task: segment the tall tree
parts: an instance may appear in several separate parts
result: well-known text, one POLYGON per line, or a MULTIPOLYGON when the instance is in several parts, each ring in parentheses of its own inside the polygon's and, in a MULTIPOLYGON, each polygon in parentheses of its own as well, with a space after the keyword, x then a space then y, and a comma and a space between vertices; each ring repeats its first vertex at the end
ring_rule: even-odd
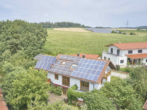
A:
POLYGON ((138 98, 136 93, 132 86, 128 84, 125 80, 118 78, 113 79, 115 80, 111 80, 111 82, 108 82, 103 85, 105 86, 101 88, 101 91, 106 94, 107 97, 113 101, 118 110, 124 109, 127 110, 142 110, 142 103, 138 98))
POLYGON ((37 55, 35 54, 39 54, 42 50, 43 45, 44 46, 46 40, 47 34, 47 30, 44 29, 41 25, 33 23, 29 23, 24 21, 18 20, 10 21, 8 20, 5 22, 0 23, 0 57, 6 50, 10 50, 10 53, 13 54, 17 52, 19 50, 23 50, 27 55, 31 57, 37 55))
POLYGON ((6 76, 2 85, 2 89, 5 96, 5 98, 6 102, 12 106, 16 109, 17 109, 23 106, 31 103, 31 100, 33 100, 37 99, 37 101, 47 103, 47 98, 50 96, 47 93, 49 86, 46 82, 46 73, 44 71, 40 71, 36 70, 30 68, 29 70, 25 72, 26 71, 14 71, 10 73, 6 76))
POLYGON ((84 101, 87 106, 88 110, 116 110, 116 109, 113 105, 112 101, 108 98, 106 97, 104 93, 98 90, 92 90, 94 91, 86 92, 83 96, 84 101))
POLYGON ((147 98, 147 78, 146 80, 147 76, 147 69, 143 67, 137 67, 139 68, 135 68, 131 69, 129 76, 130 78, 127 80, 128 84, 132 85, 133 89, 141 96, 143 103, 147 98))

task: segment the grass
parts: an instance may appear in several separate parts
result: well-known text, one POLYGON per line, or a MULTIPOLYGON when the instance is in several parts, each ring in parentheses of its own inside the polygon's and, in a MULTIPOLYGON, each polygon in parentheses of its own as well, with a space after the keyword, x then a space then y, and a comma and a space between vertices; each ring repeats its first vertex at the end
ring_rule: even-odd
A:
POLYGON ((128 34, 130 34, 130 32, 134 32, 134 33, 139 35, 142 36, 147 36, 147 30, 121 30, 119 31, 126 32, 128 34))
POLYGON ((47 41, 45 44, 44 48, 44 52, 45 54, 54 55, 54 56, 58 54, 65 54, 69 55, 79 53, 96 54, 102 55, 103 50, 106 50, 106 52, 108 48, 104 46, 112 43, 116 43, 120 42, 122 43, 137 42, 145 42, 146 39, 147 41, 147 37, 144 35, 126 35, 118 34, 104 33, 100 33, 86 32, 88 33, 82 32, 73 32, 57 31, 48 29, 48 34, 47 41))

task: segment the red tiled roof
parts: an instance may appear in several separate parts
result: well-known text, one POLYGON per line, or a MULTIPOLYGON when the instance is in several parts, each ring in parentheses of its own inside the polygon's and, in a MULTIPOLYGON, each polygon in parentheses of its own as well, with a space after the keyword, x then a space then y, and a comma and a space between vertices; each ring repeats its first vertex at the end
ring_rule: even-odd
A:
POLYGON ((3 97, 1 89, 0 88, 0 110, 8 110, 7 106, 4 100, 2 99, 1 98, 3 97))
POLYGON ((125 55, 128 57, 132 59, 143 58, 147 58, 147 53, 142 53, 144 54, 133 54, 125 55))
POLYGON ((134 43, 114 43, 109 45, 105 45, 108 47, 113 45, 117 47, 122 50, 135 49, 142 49, 147 48, 147 42, 138 42, 134 43))
MULTIPOLYGON (((99 59, 97 58, 101 56, 94 54, 87 54, 81 53, 79 54, 80 56, 78 57, 83 57, 84 54, 85 56, 85 58, 90 59, 99 59)), ((72 54, 74 55, 70 55, 73 56, 77 56, 77 54, 72 54)))
POLYGON ((144 109, 147 109, 147 99, 143 106, 144 109))

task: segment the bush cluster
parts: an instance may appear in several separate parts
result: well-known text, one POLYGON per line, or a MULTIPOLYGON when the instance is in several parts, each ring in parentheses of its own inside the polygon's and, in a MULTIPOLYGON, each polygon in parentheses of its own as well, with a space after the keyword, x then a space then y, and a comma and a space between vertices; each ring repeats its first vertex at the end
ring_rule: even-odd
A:
POLYGON ((130 35, 136 35, 136 33, 132 32, 130 32, 130 35))
POLYGON ((82 92, 74 91, 78 89, 78 87, 75 83, 75 85, 71 86, 72 87, 67 90, 67 95, 69 102, 67 103, 71 104, 73 102, 71 101, 76 101, 76 103, 78 98, 82 98, 84 93, 82 92))
POLYGON ((52 93, 56 93, 54 94, 57 95, 61 96, 62 94, 62 87, 59 86, 55 87, 55 85, 51 84, 50 87, 49 91, 52 93))
POLYGON ((120 68, 120 71, 127 72, 129 73, 131 70, 131 68, 129 67, 123 67, 125 68, 120 68))

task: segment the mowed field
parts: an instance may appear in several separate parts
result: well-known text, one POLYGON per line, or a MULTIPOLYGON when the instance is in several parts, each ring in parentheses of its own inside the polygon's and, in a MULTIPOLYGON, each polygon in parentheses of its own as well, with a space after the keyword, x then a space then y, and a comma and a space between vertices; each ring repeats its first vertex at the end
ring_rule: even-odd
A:
POLYGON ((88 30, 81 28, 54 28, 54 30, 61 31, 67 31, 80 32, 90 32, 88 30))
POLYGON ((147 41, 147 37, 142 35, 141 36, 137 35, 131 35, 113 34, 98 33, 88 32, 72 32, 60 31, 48 29, 48 35, 47 40, 44 47, 44 54, 54 55, 54 56, 58 54, 65 54, 69 55, 79 53, 96 54, 97 54, 101 55, 104 49, 106 52, 108 48, 104 46, 112 43, 116 43, 120 42, 122 43, 135 42, 143 42, 147 41))

